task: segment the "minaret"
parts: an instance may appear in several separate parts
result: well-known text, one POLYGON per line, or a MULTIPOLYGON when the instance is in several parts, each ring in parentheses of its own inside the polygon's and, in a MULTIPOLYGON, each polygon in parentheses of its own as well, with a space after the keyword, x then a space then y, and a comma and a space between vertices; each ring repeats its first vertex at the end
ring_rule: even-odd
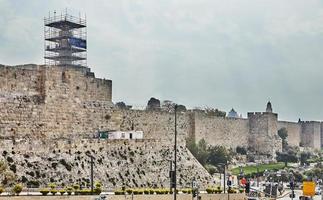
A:
POLYGON ((272 113, 273 112, 271 103, 272 102, 268 101, 266 109, 266 112, 272 113))

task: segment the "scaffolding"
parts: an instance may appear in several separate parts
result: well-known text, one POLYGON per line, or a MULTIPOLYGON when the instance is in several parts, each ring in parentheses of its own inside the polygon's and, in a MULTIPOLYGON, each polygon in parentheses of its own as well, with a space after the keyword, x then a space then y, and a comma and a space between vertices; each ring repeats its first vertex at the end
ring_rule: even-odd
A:
POLYGON ((87 43, 86 18, 76 17, 70 15, 66 13, 57 15, 55 11, 53 16, 49 16, 44 18, 44 26, 45 54, 44 52, 45 65, 52 65, 66 67, 77 67, 83 68, 87 66, 87 43))

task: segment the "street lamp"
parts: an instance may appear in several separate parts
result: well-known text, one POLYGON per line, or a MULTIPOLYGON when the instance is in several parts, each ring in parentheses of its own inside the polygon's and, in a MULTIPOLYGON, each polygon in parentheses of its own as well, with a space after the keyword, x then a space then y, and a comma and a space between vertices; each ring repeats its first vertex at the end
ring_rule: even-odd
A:
POLYGON ((93 172, 94 158, 91 154, 87 153, 86 154, 89 158, 90 156, 91 162, 91 195, 93 195, 94 188, 93 185, 93 172))
POLYGON ((294 180, 294 176, 292 172, 289 173, 290 177, 290 189, 292 190, 292 194, 290 196, 292 200, 293 200, 294 197, 295 199, 295 195, 294 191, 295 187, 294 180))
POLYGON ((175 139, 174 143, 175 141, 174 150, 174 173, 173 171, 174 175, 173 181, 174 187, 174 200, 176 200, 177 196, 177 192, 176 190, 177 186, 176 181, 177 183, 176 179, 176 175, 177 161, 177 105, 176 103, 174 107, 175 121, 175 139))
MULTIPOLYGON (((223 181, 223 188, 224 186, 223 190, 225 194, 226 188, 226 172, 227 160, 226 163, 218 163, 218 167, 219 166, 223 167, 223 174, 224 172, 223 181)), ((220 181, 221 179, 221 170, 220 172, 220 181)))

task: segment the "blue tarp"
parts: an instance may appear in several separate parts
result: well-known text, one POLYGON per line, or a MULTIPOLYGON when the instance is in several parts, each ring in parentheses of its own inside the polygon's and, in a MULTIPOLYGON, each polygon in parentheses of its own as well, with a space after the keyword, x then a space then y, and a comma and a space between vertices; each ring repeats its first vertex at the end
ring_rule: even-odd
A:
POLYGON ((71 36, 68 40, 69 44, 72 46, 74 46, 80 48, 86 49, 86 40, 78 38, 72 37, 71 36))

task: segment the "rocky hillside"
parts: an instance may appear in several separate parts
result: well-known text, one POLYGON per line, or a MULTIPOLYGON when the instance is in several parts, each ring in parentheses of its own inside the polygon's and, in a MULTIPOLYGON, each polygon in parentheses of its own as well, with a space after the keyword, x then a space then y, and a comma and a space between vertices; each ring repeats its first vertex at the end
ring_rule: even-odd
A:
MULTIPOLYGON (((40 187, 46 187, 48 183, 54 182, 58 186, 77 184, 85 186, 90 184, 90 158, 85 154, 90 154, 95 157, 94 170, 94 179, 103 183, 106 190, 121 188, 122 186, 134 188, 161 187, 169 188, 169 177, 170 161, 173 157, 173 145, 156 140, 125 141, 125 140, 112 141, 102 140, 63 140, 35 140, 32 141, 28 140, 15 141, 11 140, 0 140, 0 159, 6 160, 11 170, 16 174, 18 182, 22 182, 26 185, 40 185, 40 187)), ((186 148, 184 144, 178 144, 178 176, 177 180, 179 187, 190 187, 193 176, 197 179, 202 187, 206 187, 211 180, 211 176, 207 172, 196 160, 186 148)))

